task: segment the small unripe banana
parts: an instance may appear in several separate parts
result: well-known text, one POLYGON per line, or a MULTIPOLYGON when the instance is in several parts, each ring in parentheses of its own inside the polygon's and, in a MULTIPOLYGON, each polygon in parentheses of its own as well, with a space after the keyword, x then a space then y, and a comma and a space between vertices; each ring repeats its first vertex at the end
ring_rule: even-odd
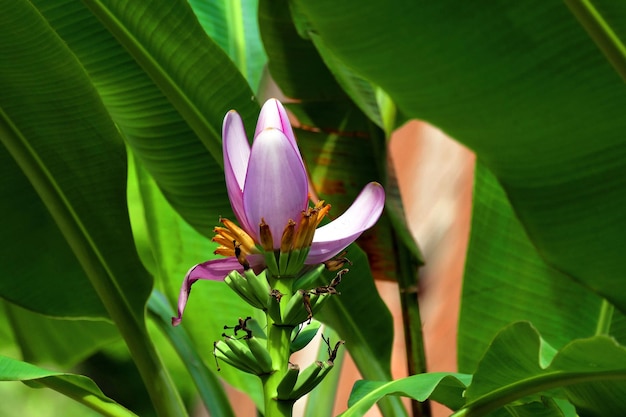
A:
POLYGON ((299 374, 299 365, 289 363, 287 372, 277 387, 277 400, 290 400, 293 389, 297 381, 299 374))
POLYGON ((254 356, 256 360, 264 374, 268 374, 273 372, 273 366, 271 357, 267 349, 263 344, 259 338, 253 336, 249 338, 244 338, 244 341, 254 356))

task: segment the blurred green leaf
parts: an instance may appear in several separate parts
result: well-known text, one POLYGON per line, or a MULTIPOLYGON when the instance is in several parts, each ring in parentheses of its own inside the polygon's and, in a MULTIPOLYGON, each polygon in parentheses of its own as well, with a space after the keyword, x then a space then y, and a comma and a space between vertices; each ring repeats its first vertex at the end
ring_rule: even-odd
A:
POLYGON ((566 0, 565 2, 585 30, 604 54, 607 60, 611 63, 618 74, 626 81, 626 48, 622 41, 602 14, 594 5, 594 2, 589 0, 566 0))
POLYGON ((573 406, 565 400, 555 400, 554 398, 546 397, 542 397, 538 400, 519 404, 510 404, 488 414, 491 417, 574 417, 578 417, 573 406))
POLYGON ((33 387, 47 387, 57 391, 99 412, 104 416, 118 417, 125 416, 136 416, 135 414, 115 402, 104 395, 92 380, 84 376, 72 374, 50 371, 37 367, 28 363, 9 358, 4 356, 0 356, 0 381, 22 381, 33 387))
MULTIPOLYGON (((320 57, 314 46, 311 42, 300 37, 292 20, 288 2, 285 0, 277 1, 259 0, 259 24, 260 34, 268 56, 268 68, 273 78, 285 95, 290 98, 310 101, 325 102, 328 107, 348 104, 348 99, 320 57)), ((332 115, 332 111, 325 111, 324 116, 332 115)))

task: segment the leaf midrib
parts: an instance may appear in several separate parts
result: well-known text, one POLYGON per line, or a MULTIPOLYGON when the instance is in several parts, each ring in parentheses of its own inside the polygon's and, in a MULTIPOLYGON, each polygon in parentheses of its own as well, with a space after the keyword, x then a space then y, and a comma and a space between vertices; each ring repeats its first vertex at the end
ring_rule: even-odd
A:
POLYGON ((209 140, 210 137, 220 137, 220 135, 206 119, 200 110, 180 86, 155 58, 112 11, 100 2, 96 0, 83 0, 84 3, 130 54, 150 77, 181 115, 205 145, 216 163, 223 169, 222 153, 220 144, 215 141, 209 140))
POLYGON ((590 372, 570 372, 562 370, 547 372, 505 385, 479 397, 475 400, 470 402, 456 413, 452 415, 456 417, 483 416, 509 403, 527 396, 552 389, 580 383, 591 382, 606 380, 626 380, 626 369, 615 369, 617 370, 590 372))

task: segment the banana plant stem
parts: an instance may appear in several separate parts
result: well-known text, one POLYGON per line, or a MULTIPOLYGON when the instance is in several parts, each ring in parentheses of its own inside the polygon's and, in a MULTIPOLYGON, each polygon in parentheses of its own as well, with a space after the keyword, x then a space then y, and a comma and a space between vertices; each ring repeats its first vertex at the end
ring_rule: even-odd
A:
MULTIPOLYGON (((412 259, 406 248, 401 247, 396 251, 397 255, 399 293, 401 304, 403 324, 407 357, 407 364, 409 376, 427 372, 422 326, 418 298, 418 282, 417 265, 412 259)), ((411 409, 413 417, 429 417, 431 414, 430 401, 419 402, 412 399, 411 404, 411 409)))

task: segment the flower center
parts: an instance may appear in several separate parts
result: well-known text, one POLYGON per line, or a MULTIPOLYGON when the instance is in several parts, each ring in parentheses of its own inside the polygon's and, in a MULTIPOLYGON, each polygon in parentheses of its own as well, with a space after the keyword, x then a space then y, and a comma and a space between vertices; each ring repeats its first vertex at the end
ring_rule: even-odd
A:
POLYGON ((290 219, 284 229, 281 239, 280 249, 273 248, 273 238, 269 226, 262 217, 259 227, 259 246, 247 232, 226 218, 219 218, 224 227, 214 227, 215 235, 212 240, 220 245, 213 253, 228 257, 236 257, 239 263, 246 269, 251 268, 247 259, 248 255, 264 253, 268 266, 275 265, 276 275, 282 275, 286 272, 292 273, 302 267, 312 243, 316 228, 332 207, 319 200, 313 207, 309 207, 301 212, 299 224, 290 219), (283 267, 279 267, 277 263, 281 264, 281 257, 283 267))
POLYGON ((301 213, 300 223, 295 233, 287 233, 290 228, 290 224, 289 223, 285 229, 281 242, 281 252, 288 252, 292 250, 306 248, 310 247, 317 227, 330 210, 331 206, 326 204, 322 199, 313 207, 309 207, 301 213))

